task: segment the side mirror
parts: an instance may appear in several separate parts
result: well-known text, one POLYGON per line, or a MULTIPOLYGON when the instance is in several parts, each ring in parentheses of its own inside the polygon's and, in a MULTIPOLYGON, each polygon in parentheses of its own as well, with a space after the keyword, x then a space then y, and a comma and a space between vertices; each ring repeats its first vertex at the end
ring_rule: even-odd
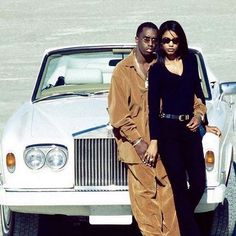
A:
POLYGON ((231 108, 234 103, 234 100, 232 95, 235 95, 236 95, 236 82, 223 82, 219 84, 220 92, 220 100, 223 100, 228 103, 231 108), (225 97, 227 95, 231 95, 229 98, 229 99, 225 97))
POLYGON ((223 95, 232 95, 236 94, 236 82, 223 82, 221 83, 220 84, 220 93, 223 95))

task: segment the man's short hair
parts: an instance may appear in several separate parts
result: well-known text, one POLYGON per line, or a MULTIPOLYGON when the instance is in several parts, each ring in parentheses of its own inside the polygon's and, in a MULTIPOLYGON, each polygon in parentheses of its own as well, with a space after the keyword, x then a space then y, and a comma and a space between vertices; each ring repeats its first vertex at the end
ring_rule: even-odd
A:
POLYGON ((158 31, 158 28, 154 23, 150 22, 145 22, 141 24, 140 24, 138 28, 137 27, 136 37, 139 37, 140 34, 143 30, 143 28, 151 28, 158 31))

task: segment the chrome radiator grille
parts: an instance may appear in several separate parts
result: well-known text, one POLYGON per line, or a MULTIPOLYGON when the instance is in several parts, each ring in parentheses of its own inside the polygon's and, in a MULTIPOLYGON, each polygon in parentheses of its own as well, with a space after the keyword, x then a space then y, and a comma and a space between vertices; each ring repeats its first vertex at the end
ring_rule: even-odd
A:
POLYGON ((79 188, 82 187, 87 187, 96 190, 102 189, 107 190, 103 187, 113 186, 115 188, 116 187, 127 186, 127 172, 124 164, 117 160, 117 150, 116 143, 114 138, 101 138, 93 139, 87 138, 89 139, 75 139, 75 152, 76 174, 76 184, 79 188))

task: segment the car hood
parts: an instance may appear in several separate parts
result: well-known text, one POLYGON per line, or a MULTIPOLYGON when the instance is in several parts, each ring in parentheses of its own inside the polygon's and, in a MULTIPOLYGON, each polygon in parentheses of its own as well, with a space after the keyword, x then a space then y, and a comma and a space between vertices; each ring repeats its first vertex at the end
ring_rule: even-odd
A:
POLYGON ((42 101, 34 104, 33 107, 31 133, 32 137, 41 137, 48 136, 46 137, 65 136, 74 136, 77 134, 88 132, 91 130, 107 125, 109 120, 107 109, 107 96, 101 96, 99 97, 73 98, 61 99, 46 101, 42 101))

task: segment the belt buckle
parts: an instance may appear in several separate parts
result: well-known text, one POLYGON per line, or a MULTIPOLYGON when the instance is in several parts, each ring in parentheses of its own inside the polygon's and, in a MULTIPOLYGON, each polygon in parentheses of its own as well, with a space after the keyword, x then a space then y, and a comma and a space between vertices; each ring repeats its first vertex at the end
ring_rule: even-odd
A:
POLYGON ((180 120, 178 121, 185 121, 185 115, 179 115, 178 119, 180 120))
POLYGON ((165 114, 164 113, 160 113, 159 117, 160 115, 160 118, 165 118, 165 114))

